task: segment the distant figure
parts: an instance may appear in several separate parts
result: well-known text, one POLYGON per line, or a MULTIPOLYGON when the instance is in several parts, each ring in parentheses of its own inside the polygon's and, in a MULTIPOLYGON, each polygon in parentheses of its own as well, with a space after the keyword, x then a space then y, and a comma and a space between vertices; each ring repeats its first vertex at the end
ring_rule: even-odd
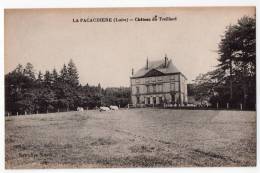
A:
POLYGON ((119 110, 118 106, 115 106, 111 105, 110 108, 112 110, 119 110))

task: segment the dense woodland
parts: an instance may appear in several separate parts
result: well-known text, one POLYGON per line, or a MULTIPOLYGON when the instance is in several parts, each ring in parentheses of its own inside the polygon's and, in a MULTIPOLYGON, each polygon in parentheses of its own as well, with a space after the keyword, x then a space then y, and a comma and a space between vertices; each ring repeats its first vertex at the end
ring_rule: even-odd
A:
POLYGON ((130 102, 130 89, 126 87, 112 88, 102 88, 100 85, 96 86, 91 86, 87 84, 83 87, 79 82, 79 77, 77 69, 72 60, 67 65, 65 63, 62 68, 58 73, 56 69, 43 73, 40 71, 36 73, 31 63, 27 63, 24 68, 20 63, 12 72, 5 75, 5 93, 6 113, 13 114, 26 114, 46 112, 53 112, 75 110, 79 107, 82 107, 86 109, 91 109, 101 105, 116 105, 124 107, 130 102))
POLYGON ((218 55, 219 53, 218 64, 214 70, 200 75, 195 79, 194 83, 188 86, 189 90, 189 94, 194 96, 198 100, 209 100, 213 107, 219 106, 224 108, 228 104, 230 108, 239 108, 242 103, 244 109, 255 109, 256 103, 256 20, 254 16, 254 18, 246 16, 238 20, 237 24, 228 26, 219 44, 218 55))

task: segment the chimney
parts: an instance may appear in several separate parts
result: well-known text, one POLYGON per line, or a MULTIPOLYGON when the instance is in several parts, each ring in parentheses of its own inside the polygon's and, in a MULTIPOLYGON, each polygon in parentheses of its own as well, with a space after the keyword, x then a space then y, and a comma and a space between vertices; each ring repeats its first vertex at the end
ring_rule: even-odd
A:
POLYGON ((146 64, 146 68, 148 71, 148 56, 147 59, 146 64))
POLYGON ((165 68, 167 67, 168 57, 167 59, 167 54, 165 54, 165 68))
POLYGON ((134 74, 134 68, 132 68, 132 77, 134 74))

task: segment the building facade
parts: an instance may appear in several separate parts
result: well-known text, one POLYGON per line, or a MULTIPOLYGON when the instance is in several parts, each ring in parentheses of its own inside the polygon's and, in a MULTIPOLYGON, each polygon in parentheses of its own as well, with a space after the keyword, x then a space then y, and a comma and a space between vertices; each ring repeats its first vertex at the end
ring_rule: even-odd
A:
POLYGON ((135 74, 133 70, 130 78, 131 90, 131 101, 134 106, 147 105, 155 105, 173 104, 177 105, 182 106, 188 101, 187 96, 187 79, 174 65, 171 60, 169 60, 166 55, 162 60, 156 61, 151 61, 151 62, 147 60, 145 67, 141 68, 135 74))

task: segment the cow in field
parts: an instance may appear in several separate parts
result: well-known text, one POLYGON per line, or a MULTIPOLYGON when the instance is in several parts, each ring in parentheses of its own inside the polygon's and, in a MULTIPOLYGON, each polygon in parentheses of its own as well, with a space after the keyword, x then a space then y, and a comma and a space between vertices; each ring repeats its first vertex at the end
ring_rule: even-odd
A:
POLYGON ((82 112, 85 110, 81 107, 77 107, 77 111, 82 112))
POLYGON ((110 108, 112 110, 119 110, 118 106, 115 106, 111 105, 110 108))
POLYGON ((110 108, 102 106, 101 106, 99 110, 101 111, 99 112, 104 111, 109 111, 110 109, 110 108))

